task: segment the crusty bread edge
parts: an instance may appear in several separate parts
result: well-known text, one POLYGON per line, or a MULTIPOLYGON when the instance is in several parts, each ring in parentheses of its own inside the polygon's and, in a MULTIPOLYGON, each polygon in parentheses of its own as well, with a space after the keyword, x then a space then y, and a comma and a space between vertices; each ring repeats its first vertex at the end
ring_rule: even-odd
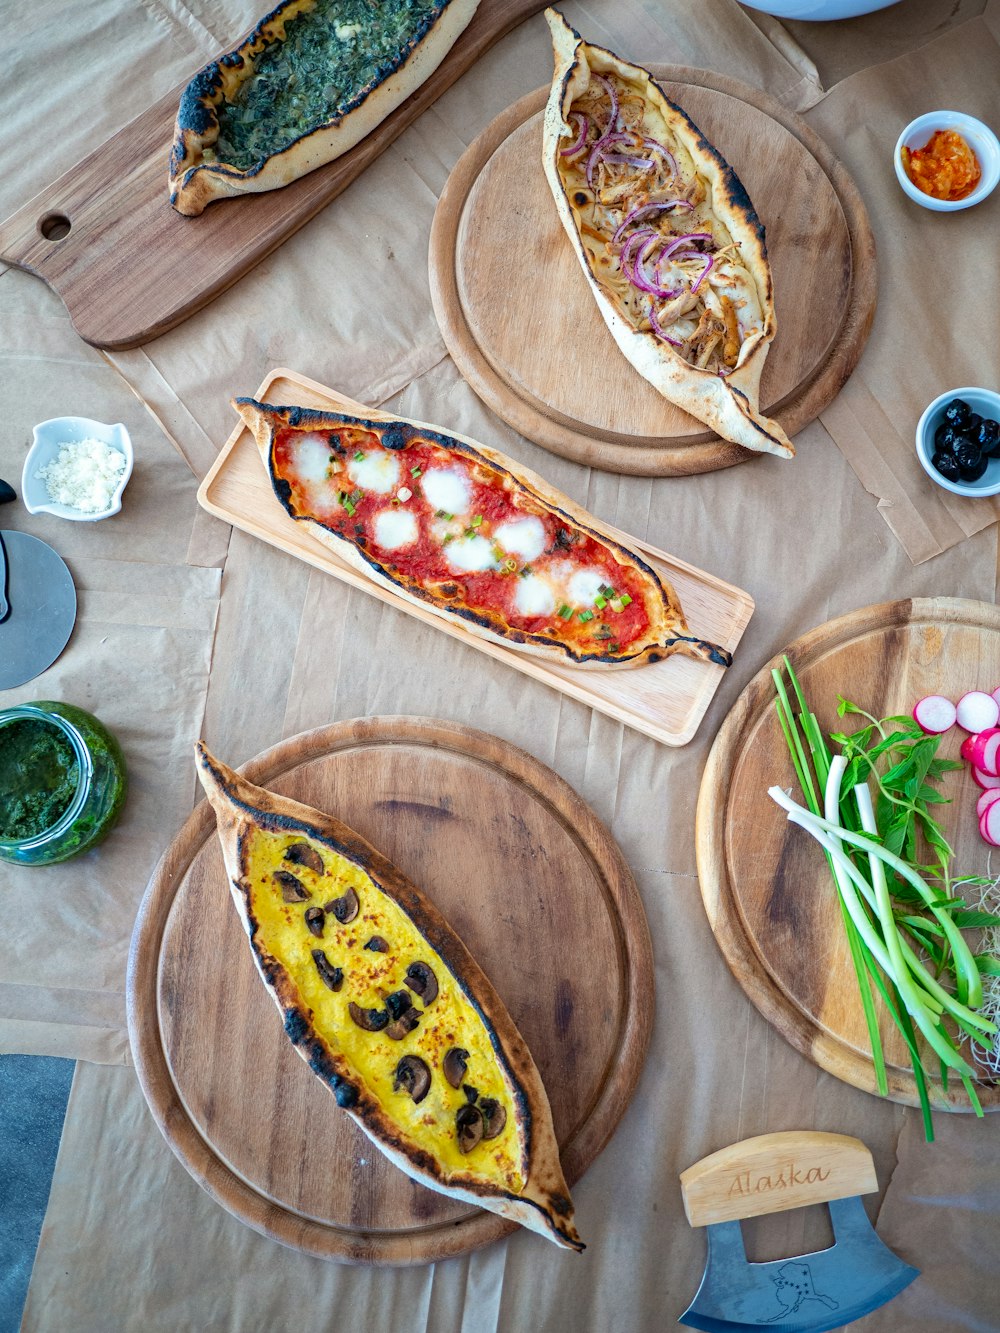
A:
POLYGON ((761 226, 738 177, 681 109, 671 102, 648 72, 623 60, 603 48, 586 43, 555 9, 544 11, 552 34, 555 63, 553 79, 543 118, 542 164, 560 217, 604 319, 616 343, 633 367, 670 401, 708 425, 722 437, 756 451, 790 458, 796 451, 779 424, 759 413, 759 383, 770 342, 776 331, 771 278, 761 226), (573 133, 565 117, 575 97, 589 85, 591 67, 599 72, 612 72, 628 83, 637 84, 643 96, 655 100, 663 117, 687 148, 712 187, 714 207, 722 200, 726 210, 721 214, 757 283, 764 321, 761 333, 744 340, 736 369, 725 378, 692 366, 652 333, 635 330, 608 298, 592 269, 586 248, 582 243, 558 168, 560 143, 573 133))
POLYGON ((573 1223, 573 1207, 562 1171, 549 1103, 539 1072, 520 1033, 485 973, 429 899, 359 834, 334 817, 254 785, 212 755, 200 740, 195 747, 197 773, 215 814, 231 895, 251 944, 255 965, 283 1017, 286 1033, 312 1071, 330 1088, 341 1107, 400 1170, 431 1189, 496 1213, 573 1250, 584 1249, 573 1223), (252 827, 270 824, 299 828, 353 861, 406 914, 479 1014, 491 1039, 501 1073, 510 1092, 523 1153, 524 1187, 519 1195, 483 1186, 470 1177, 454 1173, 442 1180, 429 1153, 406 1143, 397 1126, 365 1088, 348 1061, 311 1029, 309 1014, 284 968, 259 946, 241 862, 241 842, 252 827))
POLYGON ((439 16, 406 59, 358 99, 340 119, 323 124, 246 171, 221 162, 205 163, 202 151, 216 141, 218 128, 213 108, 223 94, 235 90, 247 59, 268 41, 283 38, 285 23, 307 7, 302 0, 288 0, 263 18, 245 42, 198 73, 182 95, 175 125, 169 172, 170 202, 181 215, 196 216, 215 200, 277 189, 342 156, 370 133, 427 80, 440 65, 475 14, 480 0, 442 0, 439 16))

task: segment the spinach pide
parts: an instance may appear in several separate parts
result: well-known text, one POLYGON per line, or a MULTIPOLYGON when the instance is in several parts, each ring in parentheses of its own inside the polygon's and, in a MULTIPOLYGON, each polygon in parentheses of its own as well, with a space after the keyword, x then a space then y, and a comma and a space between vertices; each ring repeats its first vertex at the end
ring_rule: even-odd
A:
POLYGON ((186 215, 196 215, 215 199, 277 188, 339 157, 379 124, 435 70, 473 16, 479 0, 288 0, 266 16, 242 44, 199 72, 181 95, 170 162, 170 196, 174 208, 186 215))

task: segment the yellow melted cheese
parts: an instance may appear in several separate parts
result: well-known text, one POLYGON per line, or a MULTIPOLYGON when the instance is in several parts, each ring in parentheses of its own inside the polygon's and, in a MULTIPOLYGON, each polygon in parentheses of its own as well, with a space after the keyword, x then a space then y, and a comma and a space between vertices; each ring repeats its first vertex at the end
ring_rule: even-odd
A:
POLYGON ((446 1174, 461 1173, 517 1194, 523 1186, 522 1157, 511 1090, 500 1068, 485 1025, 449 971, 403 910, 356 864, 300 832, 274 833, 253 829, 243 867, 256 929, 254 938, 288 973, 315 1032, 346 1059, 369 1093, 408 1140, 431 1154, 446 1174), (442 1072, 443 1057, 453 1046, 468 1050, 465 1083, 502 1104, 508 1116, 502 1133, 462 1154, 458 1146, 455 1117, 467 1099, 461 1087, 453 1089, 442 1072), (347 1009, 351 1001, 364 1009, 383 1009, 387 994, 405 989, 422 1017, 417 1027, 400 1041, 360 1028, 347 1009), (354 921, 341 925, 331 911, 325 914, 322 939, 312 935, 305 923, 305 910, 344 895, 350 888, 357 894, 360 906, 354 921), (421 1057, 431 1070, 431 1084, 426 1096, 416 1104, 405 1089, 392 1090, 399 1059, 409 1054, 421 1057), (428 1007, 404 985, 407 967, 418 960, 433 968, 440 990, 428 1007), (324 859, 324 875, 283 859, 287 846, 307 841, 324 859), (306 902, 286 903, 272 873, 277 869, 289 870, 312 895, 306 902), (321 948, 332 966, 343 969, 343 987, 334 993, 321 981, 312 952, 321 948), (375 934, 389 945, 388 952, 374 952, 363 946, 375 934))

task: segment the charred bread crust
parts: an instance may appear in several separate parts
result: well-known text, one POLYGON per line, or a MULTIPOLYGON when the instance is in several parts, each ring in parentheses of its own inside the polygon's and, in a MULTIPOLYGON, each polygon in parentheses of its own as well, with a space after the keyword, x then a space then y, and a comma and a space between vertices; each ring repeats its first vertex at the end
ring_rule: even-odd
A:
POLYGON ((438 1191, 474 1203, 556 1239, 558 1243, 577 1250, 584 1249, 572 1223, 573 1208, 562 1170, 547 1097, 539 1074, 525 1042, 485 973, 430 900, 359 834, 331 816, 250 783, 211 755, 200 740, 194 748, 199 778, 215 813, 232 896, 248 936, 256 965, 282 1016, 285 1032, 311 1070, 330 1088, 338 1104, 391 1159, 413 1178, 438 1191), (511 1096, 517 1123, 525 1187, 519 1195, 457 1171, 444 1171, 431 1153, 405 1139, 396 1124, 366 1089, 355 1069, 313 1028, 310 1015, 284 967, 260 944, 246 873, 245 841, 252 827, 272 832, 298 831, 360 867, 382 893, 400 906, 454 979, 482 1021, 511 1096))
POLYGON ((764 227, 735 171, 682 108, 669 99, 648 71, 627 62, 605 48, 587 42, 556 10, 546 9, 556 59, 553 80, 543 119, 543 166, 559 214, 607 326, 629 362, 667 398, 707 424, 722 437, 756 451, 791 457, 796 450, 777 423, 759 412, 759 381, 769 345, 776 333, 772 278, 767 256, 764 227), (644 101, 652 102, 713 187, 713 211, 740 244, 742 258, 757 287, 764 327, 744 340, 735 370, 723 377, 689 363, 653 333, 636 329, 605 291, 593 267, 587 247, 583 244, 559 168, 559 143, 570 130, 566 116, 579 88, 589 83, 592 58, 603 72, 610 72, 637 89, 644 101))
POLYGON ((444 434, 433 427, 397 418, 373 419, 301 407, 266 404, 244 396, 231 401, 253 433, 279 503, 294 521, 302 522, 312 534, 358 570, 412 602, 425 607, 445 619, 458 618, 472 632, 524 652, 587 669, 628 668, 658 661, 676 652, 724 666, 731 664, 731 652, 689 633, 680 602, 670 585, 643 559, 598 525, 591 515, 551 487, 542 477, 499 453, 464 437, 444 434), (386 448, 404 449, 409 439, 426 439, 488 467, 521 488, 549 512, 609 548, 619 560, 639 571, 659 595, 646 597, 651 629, 642 644, 617 654, 574 651, 573 646, 542 634, 530 634, 508 625, 501 616, 464 606, 454 601, 381 564, 369 551, 346 539, 307 513, 300 513, 292 502, 290 486, 275 470, 274 449, 279 427, 331 431, 342 425, 360 427, 378 435, 386 448))
POLYGON ((278 188, 342 155, 369 133, 433 73, 472 18, 480 0, 441 0, 394 58, 383 63, 374 79, 356 91, 334 118, 311 127, 291 143, 245 170, 219 161, 204 161, 204 150, 216 144, 219 132, 217 109, 223 99, 231 99, 242 82, 253 73, 253 61, 268 45, 284 40, 286 24, 315 7, 315 0, 285 0, 263 17, 243 42, 199 71, 181 94, 169 160, 169 192, 171 205, 184 216, 197 216, 214 200, 278 188))

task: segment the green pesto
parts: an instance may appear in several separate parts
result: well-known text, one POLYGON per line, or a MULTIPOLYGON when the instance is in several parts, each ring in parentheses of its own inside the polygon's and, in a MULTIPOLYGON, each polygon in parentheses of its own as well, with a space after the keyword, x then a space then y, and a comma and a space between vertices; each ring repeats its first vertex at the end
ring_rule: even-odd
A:
POLYGON ((52 827, 71 803, 79 782, 79 769, 73 747, 58 727, 38 719, 23 718, 13 720, 0 728, 0 838, 17 841, 31 838, 52 827))
POLYGON ((255 59, 255 73, 240 86, 234 102, 223 101, 217 109, 220 127, 215 153, 217 159, 245 171, 284 149, 306 133, 342 116, 363 89, 384 77, 416 35, 421 34, 440 7, 441 0, 335 0, 318 0, 316 7, 287 24, 285 41, 269 44, 255 59))

